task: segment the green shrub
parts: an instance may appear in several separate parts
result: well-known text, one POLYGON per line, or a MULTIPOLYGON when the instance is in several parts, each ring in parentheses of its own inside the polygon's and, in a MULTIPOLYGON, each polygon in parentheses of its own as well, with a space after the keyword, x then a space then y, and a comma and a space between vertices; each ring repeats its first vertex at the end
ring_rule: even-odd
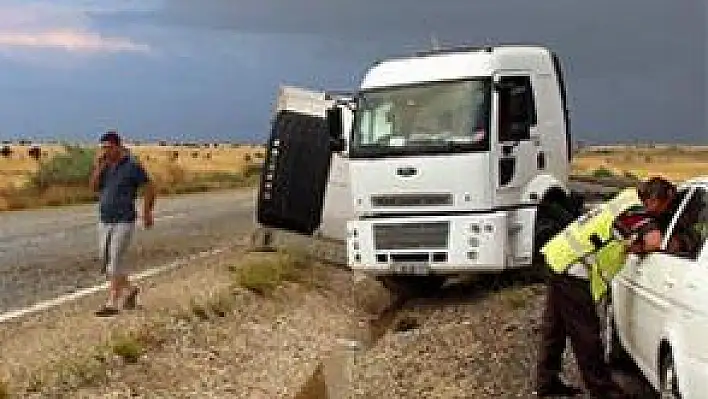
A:
POLYGON ((628 179, 633 179, 631 180, 639 181, 640 180, 638 176, 634 173, 630 171, 625 171, 623 174, 624 177, 628 179))
POLYGON ((263 166, 262 164, 250 164, 246 166, 245 166, 243 170, 243 176, 246 178, 250 178, 259 177, 262 170, 263 166))
POLYGON ((123 336, 115 339, 112 345, 112 352, 123 359, 126 363, 136 363, 139 359, 143 351, 142 345, 135 337, 127 336, 123 336))
POLYGON ((274 289, 286 282, 296 282, 302 279, 305 270, 309 264, 306 259, 299 254, 294 253, 292 254, 282 252, 273 257, 261 257, 253 259, 238 266, 233 267, 235 281, 238 285, 260 294, 266 295, 271 293, 274 289))
POLYGON ((598 168, 593 171, 593 176, 599 178, 604 178, 613 177, 614 173, 610 170, 606 168, 602 167, 598 168))
POLYGON ((39 169, 30 179, 30 185, 35 188, 44 189, 51 186, 87 186, 93 166, 93 162, 95 155, 95 150, 71 146, 65 146, 66 153, 58 155, 49 160, 40 164, 39 169))

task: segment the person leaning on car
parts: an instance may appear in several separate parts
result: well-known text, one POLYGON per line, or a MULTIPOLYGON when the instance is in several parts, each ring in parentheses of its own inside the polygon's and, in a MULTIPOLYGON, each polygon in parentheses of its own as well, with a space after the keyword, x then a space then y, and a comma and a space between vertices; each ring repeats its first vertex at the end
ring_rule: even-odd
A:
MULTIPOLYGON (((644 254, 660 250, 663 237, 663 233, 668 227, 679 203, 681 198, 677 193, 677 189, 675 185, 664 178, 658 177, 654 177, 638 185, 638 194, 644 206, 645 215, 649 218, 648 223, 642 228, 638 238, 629 246, 628 251, 633 253, 644 254)), ((675 248, 680 245, 681 239, 681 232, 678 230, 669 246, 675 248)))

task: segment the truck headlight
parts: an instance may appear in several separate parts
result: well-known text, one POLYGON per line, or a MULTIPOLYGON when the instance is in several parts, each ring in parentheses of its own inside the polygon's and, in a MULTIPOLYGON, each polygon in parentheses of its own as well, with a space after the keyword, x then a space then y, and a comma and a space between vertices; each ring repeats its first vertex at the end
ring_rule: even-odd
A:
POLYGON ((469 240, 469 246, 474 248, 479 247, 479 239, 476 237, 470 237, 469 240))

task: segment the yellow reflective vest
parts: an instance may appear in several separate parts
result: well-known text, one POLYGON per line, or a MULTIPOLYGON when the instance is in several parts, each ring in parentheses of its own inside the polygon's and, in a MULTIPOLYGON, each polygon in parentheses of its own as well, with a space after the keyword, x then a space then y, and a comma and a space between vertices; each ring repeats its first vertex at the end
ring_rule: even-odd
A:
POLYGON ((541 248, 541 252, 545 258, 547 264, 554 273, 564 273, 572 264, 581 263, 587 268, 593 299, 597 301, 604 296, 608 289, 608 284, 624 265, 626 258, 626 251, 628 242, 615 235, 613 226, 617 217, 631 208, 642 205, 636 189, 630 188, 622 191, 613 198, 588 212, 570 224, 541 248), (593 234, 603 243, 598 248, 593 241, 593 234))

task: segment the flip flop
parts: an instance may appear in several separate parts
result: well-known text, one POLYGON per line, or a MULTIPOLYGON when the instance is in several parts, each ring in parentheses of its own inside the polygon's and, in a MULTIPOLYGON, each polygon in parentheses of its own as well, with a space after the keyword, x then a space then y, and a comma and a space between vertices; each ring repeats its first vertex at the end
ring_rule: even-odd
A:
POLYGON ((99 317, 105 317, 112 316, 116 315, 120 313, 120 310, 115 307, 107 305, 103 305, 102 307, 97 310, 96 309, 95 315, 99 317))

